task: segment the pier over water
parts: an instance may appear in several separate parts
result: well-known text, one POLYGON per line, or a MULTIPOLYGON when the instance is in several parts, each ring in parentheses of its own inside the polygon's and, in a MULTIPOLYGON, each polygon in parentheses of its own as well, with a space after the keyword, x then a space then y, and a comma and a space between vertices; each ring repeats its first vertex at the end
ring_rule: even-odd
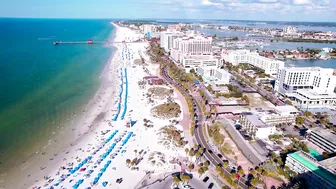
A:
POLYGON ((86 41, 54 41, 53 43, 54 45, 67 44, 106 44, 123 43, 137 43, 142 42, 141 40, 131 41, 111 41, 107 40, 103 41, 98 41, 88 40, 86 41))

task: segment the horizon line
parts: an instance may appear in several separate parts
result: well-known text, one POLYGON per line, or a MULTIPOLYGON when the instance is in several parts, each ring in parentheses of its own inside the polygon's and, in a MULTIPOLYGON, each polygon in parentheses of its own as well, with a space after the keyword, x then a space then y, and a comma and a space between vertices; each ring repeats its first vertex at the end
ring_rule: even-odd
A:
POLYGON ((111 19, 112 21, 115 20, 191 20, 218 21, 241 21, 260 22, 302 22, 321 23, 335 23, 336 25, 336 21, 299 21, 279 20, 264 20, 238 19, 209 19, 203 18, 205 19, 193 18, 148 18, 104 18, 106 17, 98 18, 86 18, 70 17, 64 18, 66 17, 4 17, 0 16, 0 19, 74 19, 85 20, 83 19, 92 20, 99 20, 105 19, 103 20, 111 19))

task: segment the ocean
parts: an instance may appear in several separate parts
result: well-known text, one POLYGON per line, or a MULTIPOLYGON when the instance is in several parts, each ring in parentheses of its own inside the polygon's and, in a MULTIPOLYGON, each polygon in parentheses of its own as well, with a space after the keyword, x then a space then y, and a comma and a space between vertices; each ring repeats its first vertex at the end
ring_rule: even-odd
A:
POLYGON ((55 136, 62 131, 66 131, 70 121, 88 102, 98 89, 100 81, 99 77, 114 48, 98 44, 90 45, 86 44, 76 45, 52 45, 55 40, 69 41, 76 40, 85 41, 89 39, 96 40, 106 40, 113 37, 113 27, 110 20, 58 19, 26 19, 0 18, 0 131, 0 173, 19 162, 24 161, 47 144, 55 136))

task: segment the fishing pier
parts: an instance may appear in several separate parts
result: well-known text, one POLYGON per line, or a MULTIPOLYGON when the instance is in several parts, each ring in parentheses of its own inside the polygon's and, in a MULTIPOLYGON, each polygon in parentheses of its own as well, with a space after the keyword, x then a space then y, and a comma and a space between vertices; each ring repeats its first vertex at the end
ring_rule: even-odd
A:
POLYGON ((69 44, 106 44, 123 43, 137 43, 141 42, 140 40, 132 41, 108 41, 110 40, 102 41, 98 41, 88 40, 86 41, 54 41, 53 43, 54 45, 69 44))

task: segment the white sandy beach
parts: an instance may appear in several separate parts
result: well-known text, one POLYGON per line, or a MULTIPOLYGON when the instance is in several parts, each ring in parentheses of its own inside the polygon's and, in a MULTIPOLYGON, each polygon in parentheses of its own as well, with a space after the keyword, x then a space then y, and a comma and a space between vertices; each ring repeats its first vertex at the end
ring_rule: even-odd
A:
MULTIPOLYGON (((78 123, 74 123, 74 129, 72 135, 74 139, 71 146, 66 149, 62 149, 60 153, 47 153, 49 160, 45 161, 39 161, 38 155, 36 160, 25 164, 25 169, 30 171, 29 175, 13 177, 7 181, 6 189, 30 188, 72 188, 77 183, 78 188, 104 188, 103 184, 108 188, 114 188, 127 189, 136 188, 149 171, 156 173, 179 171, 179 167, 168 162, 179 155, 186 155, 183 148, 175 148, 170 145, 164 146, 159 142, 158 130, 164 126, 171 124, 169 120, 154 119, 150 114, 150 109, 163 101, 159 100, 153 104, 149 104, 146 99, 146 95, 149 85, 144 89, 139 88, 138 82, 147 74, 141 65, 135 66, 132 60, 140 58, 139 52, 145 58, 146 62, 149 61, 149 57, 145 54, 146 48, 149 44, 145 42, 138 43, 116 43, 117 51, 108 65, 102 77, 106 77, 106 81, 91 103, 85 111, 83 116, 78 123), (131 170, 130 166, 126 165, 126 159, 134 160, 135 157, 139 160, 134 167, 137 170, 131 170), (121 91, 121 103, 119 116, 116 121, 112 121, 118 111, 119 95, 121 91), (121 118, 124 111, 124 106, 126 90, 128 90, 127 103, 126 113, 123 120, 121 118), (145 118, 151 121, 153 126, 152 128, 146 128, 143 121, 145 118), (135 124, 131 127, 125 127, 130 119, 135 124), (127 77, 128 89, 126 85, 125 68, 127 69, 127 77), (121 177, 123 181, 119 184, 115 182, 121 177), (122 68, 123 78, 123 84, 121 81, 121 70, 122 68), (129 140, 125 143, 126 139, 129 135, 129 140), (124 89, 119 88, 121 83, 124 89), (153 158, 149 162, 149 156, 153 158)), ((129 29, 116 26, 117 27, 115 41, 133 41, 142 36, 129 29)), ((154 75, 158 72, 158 65, 147 65, 148 70, 154 75)), ((181 120, 183 116, 180 116, 177 120, 181 120)), ((183 127, 176 125, 178 129, 183 127)))

